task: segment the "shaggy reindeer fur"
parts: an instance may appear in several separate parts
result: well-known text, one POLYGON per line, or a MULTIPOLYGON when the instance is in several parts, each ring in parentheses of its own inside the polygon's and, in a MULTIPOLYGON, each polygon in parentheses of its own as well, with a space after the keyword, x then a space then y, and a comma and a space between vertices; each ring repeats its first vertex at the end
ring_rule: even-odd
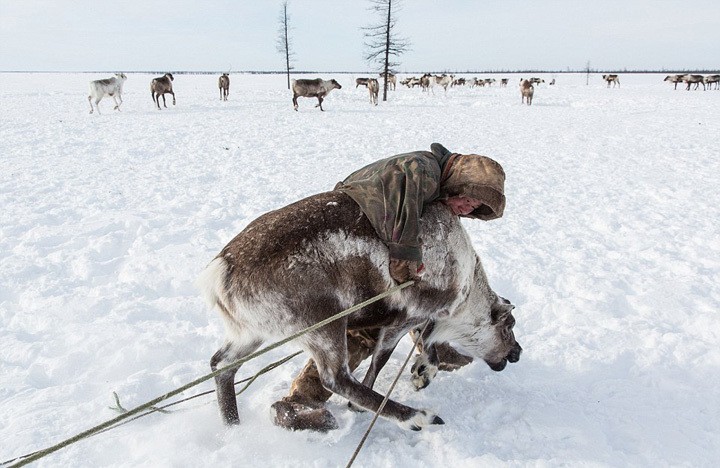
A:
MULTIPOLYGON (((210 361, 213 369, 225 366, 255 351, 267 340, 285 337, 382 292, 395 284, 388 273, 388 251, 354 201, 343 193, 335 191, 316 195, 261 216, 233 239, 208 266, 199 281, 207 301, 218 309, 225 323, 226 342, 210 361)), ((422 220, 421 236, 424 243, 424 262, 428 272, 423 281, 297 339, 298 344, 308 352, 316 364, 324 387, 346 398, 359 407, 376 411, 384 397, 371 389, 376 377, 402 336, 430 319, 434 324, 425 342, 453 341, 473 355, 484 360, 495 370, 502 370, 507 362, 518 361, 521 349, 512 335, 512 306, 503 302, 490 288, 481 264, 459 219, 444 205, 437 203, 427 208, 422 220), (362 384, 348 371, 347 329, 361 329, 366 327, 382 327, 369 370, 362 384)), ((381 414, 405 428, 418 430, 429 424, 442 424, 443 420, 429 411, 413 409, 390 399, 381 414)), ((233 381, 237 368, 226 371, 216 377, 218 401, 225 423, 232 424, 239 421, 233 381)))

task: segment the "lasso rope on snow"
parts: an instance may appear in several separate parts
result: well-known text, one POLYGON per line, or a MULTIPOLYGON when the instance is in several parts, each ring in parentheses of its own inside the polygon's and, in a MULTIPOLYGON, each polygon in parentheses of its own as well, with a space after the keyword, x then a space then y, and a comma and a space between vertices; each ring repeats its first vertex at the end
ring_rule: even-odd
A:
MULTIPOLYGON (((138 415, 97 432, 92 435, 97 435, 119 427, 141 418, 157 412, 168 414, 173 413, 166 408, 168 408, 193 399, 213 393, 215 393, 215 390, 210 390, 158 407, 152 406, 149 411, 138 415)), ((268 365, 252 376, 239 380, 233 384, 236 386, 242 383, 246 383, 235 395, 239 395, 245 391, 258 377, 271 371, 298 355, 304 352, 300 350, 268 365)), ((113 395, 116 403, 116 407, 109 407, 109 409, 119 412, 123 414, 129 411, 123 407, 120 402, 117 394, 113 391, 113 395)), ((0 462, 0 466, 8 465, 14 461, 26 458, 36 454, 38 451, 0 462)))
POLYGON ((424 334, 431 320, 427 320, 422 330, 415 339, 410 351, 399 371, 378 408, 371 422, 355 450, 346 467, 347 468, 351 467, 364 444, 380 414, 384 408, 399 379, 413 354, 421 338, 424 334))
POLYGON ((286 338, 214 371, 132 409, 112 419, 91 428, 50 447, 40 450, 10 466, 14 468, 23 466, 40 459, 54 452, 109 428, 126 419, 152 407, 165 400, 214 377, 228 370, 239 367, 240 365, 279 347, 305 334, 316 330, 336 320, 346 316, 362 308, 414 284, 414 281, 407 281, 367 300, 338 313, 324 320, 302 330, 286 338))

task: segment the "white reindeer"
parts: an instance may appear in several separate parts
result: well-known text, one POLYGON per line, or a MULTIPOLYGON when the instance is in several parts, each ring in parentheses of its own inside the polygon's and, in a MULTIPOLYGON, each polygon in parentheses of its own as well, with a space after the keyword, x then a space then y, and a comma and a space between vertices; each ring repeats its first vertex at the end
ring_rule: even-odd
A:
POLYGON ((118 73, 113 77, 106 79, 91 81, 89 84, 89 92, 88 99, 90 106, 90 111, 91 115, 95 111, 92 104, 93 98, 95 101, 95 107, 97 108, 98 114, 100 114, 99 103, 102 98, 106 95, 111 96, 115 103, 114 110, 120 110, 120 106, 123 102, 122 97, 122 87, 127 78, 124 73, 118 73))

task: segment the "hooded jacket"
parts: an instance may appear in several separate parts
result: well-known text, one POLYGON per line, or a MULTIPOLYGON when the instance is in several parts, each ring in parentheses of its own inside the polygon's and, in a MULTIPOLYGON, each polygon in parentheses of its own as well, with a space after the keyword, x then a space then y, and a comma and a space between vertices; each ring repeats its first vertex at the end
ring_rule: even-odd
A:
POLYGON ((430 151, 418 151, 401 154, 377 161, 358 170, 336 185, 335 189, 347 194, 358 204, 371 223, 381 240, 388 246, 392 258, 422 262, 422 252, 419 236, 419 221, 425 206, 437 200, 460 195, 464 195, 482 201, 482 205, 466 217, 489 220, 501 217, 505 206, 504 187, 505 175, 501 165, 486 156, 453 154, 438 143, 433 143, 430 151))

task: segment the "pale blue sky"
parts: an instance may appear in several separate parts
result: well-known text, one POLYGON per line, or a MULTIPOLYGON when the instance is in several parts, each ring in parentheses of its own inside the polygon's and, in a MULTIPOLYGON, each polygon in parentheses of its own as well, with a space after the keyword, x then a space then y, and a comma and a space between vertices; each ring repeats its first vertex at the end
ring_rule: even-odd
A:
MULTIPOLYGON (((717 0, 406 0, 397 15, 397 33, 408 38, 412 48, 400 58, 399 71, 452 71, 506 69, 582 69, 588 60, 595 69, 720 69, 720 53, 717 48, 720 14, 717 0)), ((174 70, 211 71, 282 70, 284 58, 275 50, 281 0, 167 0, 162 2, 153 0, 0 0, 0 71, 111 71, 174 70)), ((362 27, 379 23, 366 0, 289 0, 296 69, 320 71, 362 71, 372 69, 363 59, 364 52, 362 27)))

